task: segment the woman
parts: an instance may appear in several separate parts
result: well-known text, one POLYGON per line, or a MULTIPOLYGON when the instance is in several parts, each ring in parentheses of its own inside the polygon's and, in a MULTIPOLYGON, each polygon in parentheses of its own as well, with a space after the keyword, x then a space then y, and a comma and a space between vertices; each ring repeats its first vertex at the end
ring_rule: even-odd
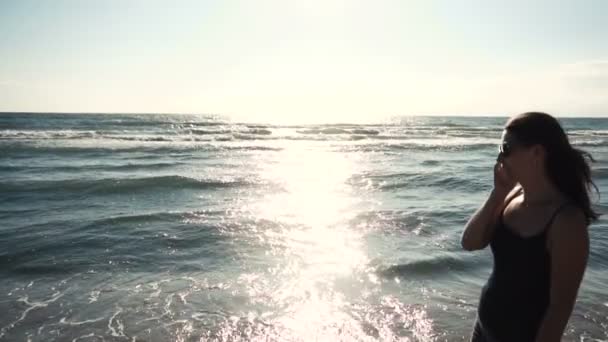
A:
POLYGON ((574 306, 578 290, 585 271, 589 250, 588 225, 598 218, 590 205, 589 192, 592 186, 597 190, 591 179, 588 161, 594 161, 590 155, 571 146, 565 133, 557 120, 548 114, 532 112, 515 116, 508 121, 503 132, 498 159, 494 169, 494 188, 483 206, 474 214, 466 225, 461 242, 464 249, 470 251, 482 249, 490 244, 494 259, 494 269, 482 292, 478 309, 478 315, 471 341, 528 342, 555 342, 560 341, 574 306))

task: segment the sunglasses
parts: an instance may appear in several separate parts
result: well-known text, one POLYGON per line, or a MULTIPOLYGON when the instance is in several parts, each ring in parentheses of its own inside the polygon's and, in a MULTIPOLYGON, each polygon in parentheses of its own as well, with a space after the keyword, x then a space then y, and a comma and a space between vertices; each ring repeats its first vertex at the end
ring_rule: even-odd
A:
POLYGON ((508 157, 512 153, 516 146, 516 144, 511 143, 504 141, 499 146, 499 151, 500 155, 504 157, 508 157))

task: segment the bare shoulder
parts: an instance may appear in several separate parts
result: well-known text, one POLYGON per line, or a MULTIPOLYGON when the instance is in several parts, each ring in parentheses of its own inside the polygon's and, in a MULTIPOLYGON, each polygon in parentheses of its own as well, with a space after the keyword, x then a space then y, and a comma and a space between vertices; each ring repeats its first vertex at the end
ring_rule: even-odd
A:
POLYGON ((573 205, 568 205, 560 210, 555 217, 549 230, 549 236, 548 247, 551 249, 559 248, 567 246, 570 248, 575 248, 588 249, 588 226, 585 215, 581 209, 573 205))
POLYGON ((521 193, 523 189, 521 186, 522 185, 517 184, 507 195, 504 199, 503 204, 503 205, 507 205, 512 200, 518 196, 522 194, 521 193))
POLYGON ((523 188, 518 184, 504 197, 503 201, 497 210, 496 214, 498 215, 504 211, 514 199, 522 194, 522 192, 523 188))

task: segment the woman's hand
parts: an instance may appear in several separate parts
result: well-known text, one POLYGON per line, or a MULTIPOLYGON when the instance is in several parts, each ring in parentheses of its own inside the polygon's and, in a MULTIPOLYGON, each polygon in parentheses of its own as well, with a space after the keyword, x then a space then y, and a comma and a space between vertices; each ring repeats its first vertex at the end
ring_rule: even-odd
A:
POLYGON ((516 183, 509 171, 508 167, 504 164, 502 156, 499 156, 494 167, 494 191, 499 197, 504 198, 512 190, 516 183))

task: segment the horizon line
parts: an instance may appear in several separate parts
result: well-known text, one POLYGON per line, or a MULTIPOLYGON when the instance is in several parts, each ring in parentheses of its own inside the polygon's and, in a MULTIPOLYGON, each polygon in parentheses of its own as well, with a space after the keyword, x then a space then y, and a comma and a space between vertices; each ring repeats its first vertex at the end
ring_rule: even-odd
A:
MULTIPOLYGON (((94 115, 98 114, 119 115, 196 115, 229 117, 242 115, 235 113, 214 113, 192 112, 91 112, 69 111, 62 112, 56 111, 0 111, 0 115, 5 114, 73 114, 94 115)), ((469 117, 492 118, 507 118, 515 114, 510 115, 490 113, 484 114, 461 114, 463 113, 454 114, 432 113, 434 114, 424 113, 419 114, 405 114, 379 115, 379 117, 387 118, 396 117, 469 117)), ((570 113, 558 115, 549 113, 547 114, 560 118, 562 117, 567 118, 608 118, 608 114, 583 114, 579 115, 570 113)))

